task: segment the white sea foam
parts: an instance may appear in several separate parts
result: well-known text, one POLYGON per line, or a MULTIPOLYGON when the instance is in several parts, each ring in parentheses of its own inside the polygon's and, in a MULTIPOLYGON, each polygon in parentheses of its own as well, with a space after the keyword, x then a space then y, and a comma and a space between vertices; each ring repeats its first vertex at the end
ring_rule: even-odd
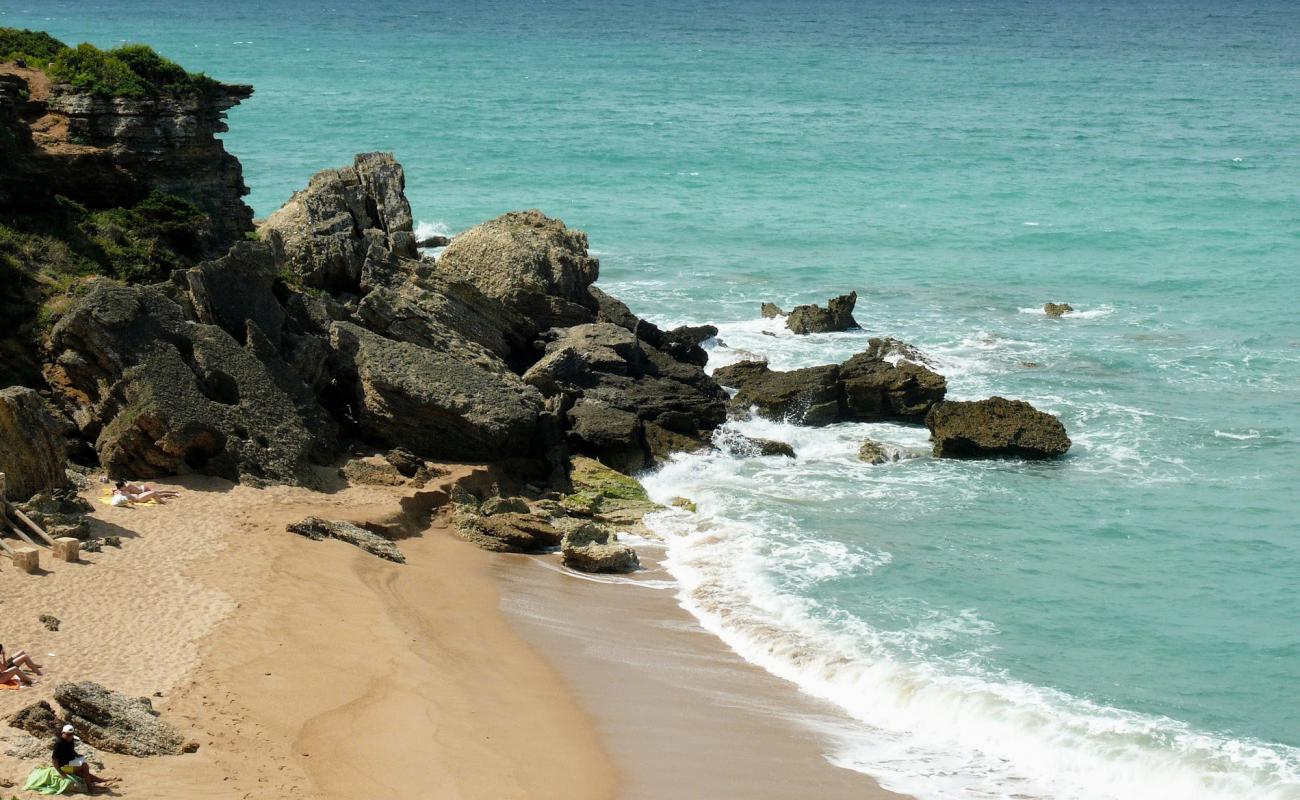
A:
POLYGON ((414 236, 417 241, 423 240, 436 235, 447 236, 451 236, 451 229, 444 221, 429 221, 419 220, 414 227, 414 236))
POLYGON ((1252 440, 1262 437, 1259 431, 1252 429, 1243 434, 1229 432, 1216 429, 1213 432, 1215 437, 1237 440, 1252 440))
POLYGON ((867 576, 891 562, 890 554, 855 548, 798 530, 779 508, 834 499, 846 484, 868 492, 860 483, 819 479, 818 463, 842 478, 845 468, 870 469, 850 456, 868 425, 809 429, 763 421, 728 423, 742 433, 790 441, 799 456, 798 469, 776 465, 781 459, 739 458, 720 453, 680 456, 644 481, 655 500, 685 495, 697 500, 698 513, 666 512, 649 516, 647 524, 670 542, 665 565, 679 583, 679 602, 744 658, 843 708, 859 725, 836 731, 835 763, 872 774, 889 787, 928 800, 1017 797, 1062 800, 1239 800, 1294 800, 1300 796, 1300 750, 1201 733, 1175 720, 1111 708, 958 664, 925 659, 924 641, 959 635, 963 640, 991 634, 993 626, 970 611, 936 617, 907 631, 878 631, 858 619, 822 607, 804 588, 848 575, 867 576))

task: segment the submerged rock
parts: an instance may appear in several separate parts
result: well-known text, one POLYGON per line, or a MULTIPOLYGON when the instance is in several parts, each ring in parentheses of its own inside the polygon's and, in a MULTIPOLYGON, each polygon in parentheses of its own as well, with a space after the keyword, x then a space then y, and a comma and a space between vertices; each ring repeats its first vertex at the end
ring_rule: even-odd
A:
POLYGON ((1044 305, 1043 309, 1046 316, 1053 318, 1058 318, 1066 313, 1074 311, 1073 307, 1067 303, 1057 303, 1049 302, 1044 305))
POLYGON ((111 752, 139 757, 180 754, 187 751, 183 738, 172 726, 160 719, 148 698, 133 698, 91 682, 61 684, 54 689, 54 697, 67 713, 67 721, 76 727, 80 736, 91 746, 111 752))
POLYGON ((1065 454, 1072 445, 1064 427, 1056 416, 1038 410, 1028 403, 995 396, 984 400, 967 402, 951 401, 939 403, 926 416, 925 423, 930 430, 934 456, 948 458, 973 458, 1005 456, 1032 459, 1049 458, 1065 454))
POLYGON ((900 461, 910 456, 908 452, 903 448, 869 439, 864 441, 859 450, 858 457, 861 461, 874 465, 900 461))
POLYGON ((64 434, 67 425, 48 410, 40 396, 32 389, 16 386, 0 390, 0 471, 6 474, 5 494, 10 501, 23 501, 39 493, 47 493, 68 486, 66 471, 67 446, 64 434))
POLYGON ((805 334, 843 331, 859 327, 852 314, 857 298, 856 292, 829 299, 826 309, 815 305, 797 305, 790 313, 787 319, 787 327, 796 334, 805 334))
POLYGON ((316 541, 332 538, 351 544, 377 557, 397 563, 405 563, 405 557, 393 542, 375 533, 348 522, 327 520, 313 516, 287 526, 286 530, 316 541))

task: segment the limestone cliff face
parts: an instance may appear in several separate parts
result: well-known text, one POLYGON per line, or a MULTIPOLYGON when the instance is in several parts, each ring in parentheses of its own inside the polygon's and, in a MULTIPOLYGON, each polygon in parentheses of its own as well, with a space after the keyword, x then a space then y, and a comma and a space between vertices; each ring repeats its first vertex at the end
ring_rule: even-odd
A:
POLYGON ((0 145, 10 163, 0 178, 0 210, 28 214, 61 194, 92 209, 134 205, 155 189, 191 201, 212 218, 212 233, 204 248, 209 255, 218 255, 252 229, 252 211, 241 199, 248 193, 238 160, 226 152, 217 134, 226 131, 225 113, 253 93, 250 86, 219 84, 209 92, 141 98, 110 98, 79 91, 68 85, 52 84, 41 71, 0 64, 0 145))

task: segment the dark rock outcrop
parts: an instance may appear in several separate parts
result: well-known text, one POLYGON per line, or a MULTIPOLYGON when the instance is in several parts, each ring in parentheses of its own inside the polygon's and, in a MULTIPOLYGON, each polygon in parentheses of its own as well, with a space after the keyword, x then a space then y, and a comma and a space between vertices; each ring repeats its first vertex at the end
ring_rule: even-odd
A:
POLYGON ((720 379, 740 388, 731 404, 741 409, 754 408, 765 417, 817 425, 846 421, 897 421, 920 422, 932 406, 944 398, 947 383, 942 376, 920 365, 904 360, 894 364, 869 351, 852 357, 841 365, 826 365, 784 372, 770 370, 763 362, 742 362, 714 372, 723 374, 720 379))
POLYGON ((70 537, 84 540, 90 535, 90 524, 85 515, 94 509, 89 502, 80 497, 73 488, 64 488, 51 493, 42 492, 32 496, 27 502, 15 504, 18 508, 44 530, 51 538, 70 537))
POLYGON ((101 281, 56 324, 50 338, 54 359, 46 368, 46 377, 84 436, 92 441, 108 474, 141 478, 175 474, 196 470, 235 480, 316 484, 309 464, 326 462, 332 455, 336 436, 333 423, 309 391, 286 365, 262 363, 270 347, 256 322, 246 320, 246 348, 221 326, 189 322, 182 308, 160 287, 124 287, 101 281))
POLYGON ((1065 313, 1074 311, 1073 307, 1067 303, 1059 303, 1047 302, 1043 308, 1045 315, 1051 318, 1058 318, 1064 315, 1065 313))
POLYGON ((932 362, 922 351, 906 342, 890 337, 871 337, 868 342, 868 349, 864 352, 869 359, 896 362, 900 360, 906 360, 929 367, 933 366, 932 362))
POLYGON ((485 295, 499 300, 518 314, 534 321, 540 330, 594 322, 598 305, 587 288, 598 278, 599 260, 589 255, 586 233, 567 228, 561 220, 550 218, 535 210, 508 213, 457 235, 437 262, 436 269, 447 278, 471 282, 485 295))
POLYGON ((330 332, 337 381, 351 417, 365 437, 385 447, 401 446, 422 457, 474 460, 493 460, 530 455, 534 449, 542 403, 541 395, 498 362, 465 361, 454 351, 435 350, 385 338, 351 323, 334 323, 330 332))
POLYGON ((664 333, 662 344, 656 346, 669 355, 681 362, 703 367, 708 361, 708 353, 699 345, 718 335, 718 329, 710 324, 700 326, 681 326, 664 333))
POLYGON ((24 731, 33 736, 43 740, 52 740, 58 733, 64 723, 56 714, 53 708, 47 701, 42 700, 24 707, 10 716, 7 720, 8 726, 24 731))
POLYGON ((426 249, 442 247, 449 245, 451 241, 450 237, 443 235, 434 234, 421 239, 417 240, 416 245, 418 249, 426 249))
POLYGON ((1016 457, 1028 459, 1039 459, 1059 456, 1068 452, 1071 442, 1063 425, 1057 417, 1038 410, 1028 403, 995 396, 984 400, 966 402, 950 401, 937 404, 926 416, 925 423, 930 430, 934 456, 948 458, 1016 457))
POLYGON ((54 698, 67 712, 67 721, 76 727, 81 737, 92 747, 111 752, 139 757, 162 755, 177 755, 187 751, 183 738, 173 727, 159 718, 148 698, 133 698, 91 682, 61 684, 54 689, 54 698))
POLYGON ((787 314, 780 307, 773 303, 765 302, 761 306, 761 316, 764 318, 776 318, 787 314))
POLYGON ((857 298, 856 292, 829 299, 826 309, 815 305, 798 305, 788 314, 787 327, 796 334, 804 334, 843 331, 859 327, 852 314, 857 298))
POLYGON ((287 265, 305 285, 333 291, 361 294, 374 286, 383 285, 397 273, 399 260, 417 258, 410 206, 404 195, 404 171, 389 153, 368 153, 356 155, 353 166, 319 172, 310 179, 307 189, 298 192, 259 227, 262 236, 278 246, 287 265))
POLYGON ((48 410, 35 390, 21 387, 10 387, 0 391, 0 471, 7 475, 5 494, 10 501, 23 501, 38 493, 49 492, 66 487, 67 443, 64 435, 67 425, 48 410))
POLYGON ((351 544, 377 557, 397 563, 405 563, 405 557, 395 543, 369 530, 348 522, 327 520, 313 516, 287 526, 286 530, 316 541, 332 538, 351 544))
POLYGON ((524 380, 547 397, 559 397, 571 404, 567 416, 570 448, 596 456, 609 465, 626 472, 643 466, 652 456, 645 435, 647 424, 697 441, 726 419, 725 392, 697 366, 684 364, 638 339, 632 332, 612 323, 595 323, 549 332, 544 357, 524 373, 524 380))

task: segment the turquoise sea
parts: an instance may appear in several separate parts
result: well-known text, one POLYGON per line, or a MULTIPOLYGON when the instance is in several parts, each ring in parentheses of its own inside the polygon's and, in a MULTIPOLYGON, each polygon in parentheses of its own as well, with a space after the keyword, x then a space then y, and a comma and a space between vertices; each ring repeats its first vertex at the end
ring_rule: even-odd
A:
POLYGON ((347 163, 355 151, 391 149, 406 167, 409 197, 425 229, 455 232, 512 208, 539 207, 587 231, 602 260, 602 285, 656 323, 717 323, 712 366, 756 353, 783 369, 841 360, 881 333, 905 339, 929 354, 957 397, 1014 396, 1061 415, 1075 443, 1058 463, 908 461, 870 468, 854 458, 865 436, 925 450, 925 430, 887 425, 845 425, 815 430, 768 422, 733 423, 730 429, 791 441, 798 460, 692 455, 646 478, 654 496, 696 498, 700 514, 664 513, 657 520, 684 606, 746 658, 843 707, 858 723, 826 743, 831 759, 921 798, 1300 799, 1300 6, 1280 0, 1198 2, 725 0, 319 3, 0 0, 0 25, 46 29, 67 41, 145 41, 191 68, 258 89, 231 117, 227 148, 242 160, 257 215, 267 216, 317 169, 347 163), (864 332, 796 338, 758 317, 759 301, 818 302, 852 288, 864 332), (1051 321, 1038 311, 1046 300, 1070 302, 1079 312, 1051 321))

